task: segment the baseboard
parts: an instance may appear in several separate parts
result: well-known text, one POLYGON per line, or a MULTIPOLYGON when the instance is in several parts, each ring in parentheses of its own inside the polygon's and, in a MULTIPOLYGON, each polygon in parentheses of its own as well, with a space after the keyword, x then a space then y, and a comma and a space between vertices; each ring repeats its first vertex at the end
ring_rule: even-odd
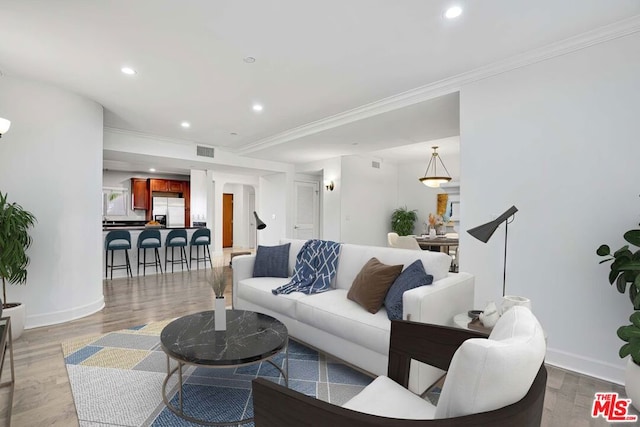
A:
POLYGON ((622 385, 624 384, 624 361, 619 365, 612 364, 598 360, 562 351, 547 348, 545 363, 553 366, 604 380, 610 382, 622 385))
POLYGON ((27 316, 25 322, 25 329, 30 329, 44 326, 48 326, 67 322, 93 314, 101 310, 105 305, 103 295, 98 300, 80 307, 75 307, 70 309, 54 312, 35 315, 27 316))

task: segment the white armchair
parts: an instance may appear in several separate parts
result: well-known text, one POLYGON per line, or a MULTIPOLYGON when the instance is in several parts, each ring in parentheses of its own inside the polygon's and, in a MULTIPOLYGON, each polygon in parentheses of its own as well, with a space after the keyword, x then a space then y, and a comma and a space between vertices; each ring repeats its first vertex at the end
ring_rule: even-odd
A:
POLYGON ((271 427, 291 425, 354 427, 393 426, 399 427, 420 426, 488 425, 500 427, 524 426, 539 427, 542 416, 546 383, 546 370, 543 363, 546 349, 543 331, 538 321, 527 307, 517 306, 510 309, 501 317, 488 338, 482 338, 482 334, 466 330, 405 321, 392 321, 388 376, 380 376, 347 403, 340 407, 306 396, 263 379, 253 380, 255 423, 256 427, 271 427), (411 358, 448 370, 437 407, 407 389, 411 358))
POLYGON ((399 248, 417 250, 421 250, 421 248, 414 236, 400 236, 394 232, 390 232, 388 235, 388 247, 399 248))

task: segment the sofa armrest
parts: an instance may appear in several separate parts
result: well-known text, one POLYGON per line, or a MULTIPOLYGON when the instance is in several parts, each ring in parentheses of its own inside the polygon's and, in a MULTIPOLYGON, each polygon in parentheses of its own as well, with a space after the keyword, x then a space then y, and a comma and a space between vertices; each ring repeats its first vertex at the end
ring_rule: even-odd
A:
POLYGON ((240 255, 234 257, 232 263, 232 273, 233 278, 232 283, 232 303, 234 308, 236 307, 237 297, 238 282, 245 279, 253 277, 253 272, 255 260, 255 255, 240 255))
POLYGON ((474 276, 468 273, 450 273, 446 278, 439 280, 428 286, 423 286, 406 291, 403 295, 403 320, 449 326, 452 325, 453 317, 457 314, 465 312, 473 308, 474 298, 474 276))
POLYGON ((416 360, 437 368, 447 371, 454 354, 463 342, 471 338, 487 338, 486 334, 479 332, 445 326, 407 321, 393 320, 391 324, 391 330, 388 369, 388 377, 408 389, 411 360, 416 360))

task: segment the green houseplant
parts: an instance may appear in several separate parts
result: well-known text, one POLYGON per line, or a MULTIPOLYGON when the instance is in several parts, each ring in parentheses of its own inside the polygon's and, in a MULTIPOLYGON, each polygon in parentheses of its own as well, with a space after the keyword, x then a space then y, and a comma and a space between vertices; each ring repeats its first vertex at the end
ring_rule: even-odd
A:
POLYGON ((640 229, 628 230, 623 236, 628 244, 623 246, 612 254, 609 245, 604 244, 599 247, 596 252, 598 256, 607 257, 599 263, 611 262, 609 276, 609 281, 622 295, 627 292, 633 307, 633 312, 629 319, 632 324, 620 326, 617 331, 618 337, 625 342, 619 350, 619 355, 622 359, 630 355, 625 373, 625 387, 627 395, 638 410, 640 406, 640 229))
MULTIPOLYGON (((609 281, 611 285, 615 284, 617 291, 623 294, 627 292, 634 310, 640 310, 640 247, 640 230, 628 230, 623 237, 631 245, 624 245, 612 254, 609 246, 604 244, 597 249, 597 254, 606 258, 599 263, 611 262, 609 276, 609 281), (631 251, 630 246, 635 246, 635 252, 631 251)), ((617 331, 618 336, 627 343, 621 347, 619 355, 623 358, 630 354, 636 364, 640 364, 640 312, 634 311, 630 318, 632 325, 622 326, 617 331)))
POLYGON ((8 195, 0 193, 0 277, 2 281, 2 305, 5 315, 9 314, 12 318, 12 326, 14 338, 19 337, 24 327, 24 306, 20 303, 7 303, 6 292, 6 283, 23 284, 27 281, 27 267, 30 262, 26 252, 32 242, 29 230, 36 222, 35 216, 17 204, 8 202, 8 195), (23 318, 19 318, 21 312, 23 318))
POLYGON ((392 230, 401 236, 412 234, 414 228, 414 224, 417 218, 416 210, 408 210, 406 206, 395 209, 392 214, 391 221, 392 230))

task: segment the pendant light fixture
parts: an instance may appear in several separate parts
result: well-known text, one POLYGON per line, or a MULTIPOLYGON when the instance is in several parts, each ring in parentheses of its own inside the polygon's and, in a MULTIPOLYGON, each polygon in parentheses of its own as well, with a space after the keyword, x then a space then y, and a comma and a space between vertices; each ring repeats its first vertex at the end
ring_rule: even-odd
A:
POLYGON ((441 184, 449 182, 452 179, 446 167, 439 156, 437 152, 438 146, 432 146, 433 152, 430 159, 424 176, 419 179, 424 185, 435 188, 439 187, 441 184), (439 175, 437 170, 437 166, 438 160, 446 173, 447 176, 439 175))
POLYGON ((11 124, 10 120, 6 119, 0 117, 0 139, 2 136, 2 134, 6 133, 9 129, 11 124))

